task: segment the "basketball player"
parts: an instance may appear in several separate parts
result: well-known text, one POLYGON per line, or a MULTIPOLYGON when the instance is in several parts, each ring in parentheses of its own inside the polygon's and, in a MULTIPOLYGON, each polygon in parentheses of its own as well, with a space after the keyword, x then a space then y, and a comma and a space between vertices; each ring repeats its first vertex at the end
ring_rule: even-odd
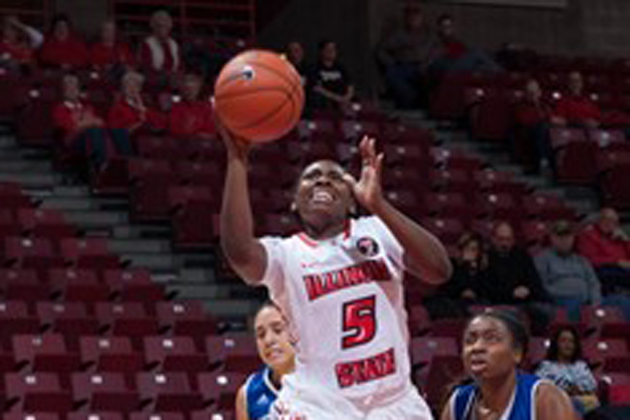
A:
POLYGON ((569 397, 552 383, 532 375, 518 373, 518 366, 524 357, 528 340, 526 329, 513 314, 503 311, 491 311, 475 317, 470 321, 464 333, 463 356, 464 367, 475 382, 471 384, 457 387, 452 394, 448 405, 444 408, 441 420, 573 420, 577 418, 569 397))
POLYGON ((273 300, 287 318, 291 334, 296 340, 296 370, 285 377, 272 419, 342 420, 365 419, 391 420, 432 419, 429 409, 410 382, 410 366, 407 347, 408 337, 403 297, 403 271, 407 270, 427 283, 440 284, 450 277, 451 267, 445 249, 437 239, 413 221, 395 209, 383 196, 380 182, 384 156, 375 154, 375 139, 365 138, 359 143, 362 162, 361 178, 357 181, 338 164, 331 161, 318 161, 305 168, 298 180, 292 206, 302 224, 303 232, 286 238, 267 237, 255 239, 251 207, 248 195, 248 153, 246 143, 241 139, 234 139, 218 124, 228 151, 228 162, 221 216, 221 243, 225 254, 238 274, 249 284, 267 287, 273 300), (371 213, 370 217, 352 218, 357 203, 371 213))
POLYGON ((254 319, 254 327, 258 352, 260 357, 265 364, 264 368, 249 377, 246 382, 239 390, 236 401, 236 410, 237 420, 263 420, 268 418, 271 405, 275 402, 281 385, 281 377, 294 370, 294 349, 289 338, 286 322, 279 309, 272 303, 267 303, 260 308, 254 319))

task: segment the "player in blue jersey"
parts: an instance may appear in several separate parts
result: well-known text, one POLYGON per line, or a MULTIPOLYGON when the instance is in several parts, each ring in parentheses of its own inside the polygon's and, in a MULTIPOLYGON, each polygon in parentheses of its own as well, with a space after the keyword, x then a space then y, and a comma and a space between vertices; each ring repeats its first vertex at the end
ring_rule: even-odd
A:
POLYGON ((463 357, 464 368, 473 380, 471 384, 456 387, 442 413, 441 420, 574 420, 578 418, 575 413, 569 398, 563 391, 551 383, 532 375, 520 373, 518 368, 525 355, 528 341, 527 331, 523 325, 512 313, 503 311, 490 311, 472 318, 464 332, 463 357))
POLYGON ((292 371, 294 367, 294 350, 290 338, 285 319, 279 309, 273 303, 267 303, 261 307, 255 317, 254 324, 256 342, 259 354, 265 365, 262 369, 251 375, 240 389, 237 396, 236 405, 237 420, 260 420, 267 419, 271 405, 276 400, 281 384, 281 379, 283 375, 292 371))

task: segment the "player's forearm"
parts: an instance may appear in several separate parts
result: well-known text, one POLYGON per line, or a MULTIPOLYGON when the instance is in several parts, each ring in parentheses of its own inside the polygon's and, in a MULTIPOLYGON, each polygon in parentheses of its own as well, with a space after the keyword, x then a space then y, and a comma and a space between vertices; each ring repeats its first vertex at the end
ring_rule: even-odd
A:
POLYGON ((395 208, 387 200, 382 200, 380 204, 374 209, 374 213, 384 222, 402 246, 405 254, 405 262, 409 271, 428 283, 439 284, 448 280, 452 272, 452 267, 445 248, 437 238, 425 229, 395 208))
POLYGON ((247 167, 246 159, 242 159, 229 157, 220 219, 221 239, 221 245, 228 259, 235 265, 243 264, 247 262, 252 244, 255 240, 253 219, 248 190, 247 167))

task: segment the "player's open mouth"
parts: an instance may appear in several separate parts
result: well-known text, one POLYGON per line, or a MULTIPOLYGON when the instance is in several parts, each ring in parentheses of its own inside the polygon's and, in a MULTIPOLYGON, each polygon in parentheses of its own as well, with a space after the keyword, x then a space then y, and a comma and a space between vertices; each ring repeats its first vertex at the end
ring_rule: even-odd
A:
POLYGON ((316 188, 311 192, 310 199, 311 202, 317 204, 331 204, 335 200, 335 196, 329 190, 320 188, 316 188))
POLYGON ((282 350, 278 349, 271 349, 266 352, 266 356, 267 358, 272 360, 282 356, 283 353, 282 350))
POLYGON ((470 367, 473 372, 478 372, 485 369, 486 368, 488 364, 486 360, 484 359, 471 359, 470 363, 470 367))

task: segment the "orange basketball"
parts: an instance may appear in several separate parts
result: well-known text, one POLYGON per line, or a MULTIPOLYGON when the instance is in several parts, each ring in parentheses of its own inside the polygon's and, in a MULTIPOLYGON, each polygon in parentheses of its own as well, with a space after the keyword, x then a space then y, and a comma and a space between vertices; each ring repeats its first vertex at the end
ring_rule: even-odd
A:
POLYGON ((216 81, 214 95, 216 112, 223 123, 231 132, 250 141, 258 143, 270 142, 281 137, 294 128, 300 118, 304 104, 304 93, 301 78, 291 63, 277 53, 261 50, 249 50, 238 55, 226 64, 221 71, 216 81))

